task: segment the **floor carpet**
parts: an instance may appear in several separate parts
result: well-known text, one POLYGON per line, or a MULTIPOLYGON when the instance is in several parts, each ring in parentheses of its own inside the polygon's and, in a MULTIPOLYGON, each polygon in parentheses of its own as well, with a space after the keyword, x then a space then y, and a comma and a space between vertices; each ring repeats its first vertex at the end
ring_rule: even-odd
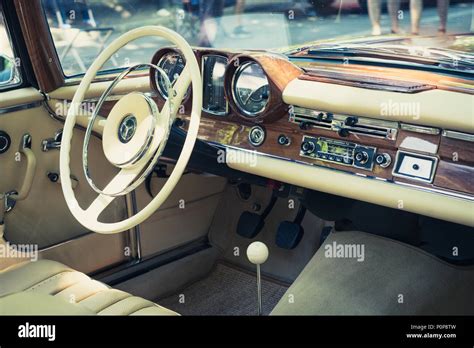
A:
MULTIPOLYGON (((165 307, 173 310, 183 315, 257 315, 257 292, 256 277, 250 274, 241 271, 223 264, 219 263, 211 274, 206 278, 193 284, 187 288, 178 293, 163 299, 155 301, 165 307)), ((284 294, 288 287, 266 280, 262 280, 263 315, 268 315, 284 294)))

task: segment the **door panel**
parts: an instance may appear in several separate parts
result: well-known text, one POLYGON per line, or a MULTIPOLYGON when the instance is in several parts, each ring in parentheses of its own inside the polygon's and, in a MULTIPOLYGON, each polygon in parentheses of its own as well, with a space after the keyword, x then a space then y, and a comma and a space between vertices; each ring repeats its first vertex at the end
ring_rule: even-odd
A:
MULTIPOLYGON (((0 165, 2 176, 0 183, 0 192, 6 192, 19 189, 25 174, 26 160, 18 154, 22 136, 27 133, 32 137, 32 150, 36 157, 37 165, 31 191, 26 199, 18 202, 13 210, 6 215, 6 228, 5 235, 6 239, 13 243, 33 243, 42 248, 75 238, 89 232, 80 225, 70 213, 65 203, 60 184, 52 182, 46 174, 50 172, 59 173, 59 150, 42 151, 41 143, 45 139, 53 137, 55 133, 63 127, 62 123, 52 118, 41 105, 31 108, 5 113, 0 116, 0 129, 8 133, 12 141, 10 148, 6 153, 0 155, 0 165)), ((92 201, 97 195, 88 187, 83 174, 81 162, 82 156, 82 141, 85 133, 78 129, 74 133, 71 157, 72 174, 78 178, 78 184, 75 191, 79 203, 84 206, 92 201)), ((93 137, 90 144, 90 158, 92 175, 99 185, 106 183, 115 174, 116 169, 109 165, 102 153, 100 140, 93 137)), ((125 217, 126 210, 124 200, 117 199, 114 203, 104 214, 104 221, 112 221, 125 217)), ((27 100, 22 90, 14 93, 7 91, 5 100, 10 100, 11 105, 15 100, 15 94, 19 96, 21 102, 18 106, 27 104, 38 100, 38 96, 32 93, 32 100, 27 100), (12 94, 14 98, 8 99, 12 94)))

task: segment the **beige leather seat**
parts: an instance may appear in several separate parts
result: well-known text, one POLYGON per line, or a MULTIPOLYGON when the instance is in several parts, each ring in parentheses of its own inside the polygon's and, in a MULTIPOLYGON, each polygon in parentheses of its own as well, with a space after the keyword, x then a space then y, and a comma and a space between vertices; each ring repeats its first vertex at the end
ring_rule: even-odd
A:
POLYGON ((40 260, 36 262, 28 262, 10 267, 0 273, 0 314, 7 315, 22 314, 43 315, 41 314, 60 315, 74 314, 87 315, 178 315, 176 313, 142 298, 133 296, 125 292, 111 288, 104 284, 90 278, 86 275, 57 262, 48 260, 40 260))

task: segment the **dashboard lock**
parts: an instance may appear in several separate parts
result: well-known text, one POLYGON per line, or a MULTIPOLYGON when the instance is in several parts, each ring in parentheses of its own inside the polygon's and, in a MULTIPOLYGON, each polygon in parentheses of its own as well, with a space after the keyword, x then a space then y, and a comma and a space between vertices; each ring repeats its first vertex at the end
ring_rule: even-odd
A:
POLYGON ((266 135, 265 131, 262 126, 257 125, 257 126, 252 127, 249 132, 248 139, 251 144, 256 147, 262 145, 265 140, 266 135))

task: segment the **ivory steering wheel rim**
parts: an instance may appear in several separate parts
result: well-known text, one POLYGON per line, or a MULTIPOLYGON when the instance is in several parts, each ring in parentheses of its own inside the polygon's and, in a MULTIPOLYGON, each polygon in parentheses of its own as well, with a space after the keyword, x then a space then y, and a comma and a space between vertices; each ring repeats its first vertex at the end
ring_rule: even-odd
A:
MULTIPOLYGON (((156 26, 147 26, 132 30, 120 36, 101 52, 87 71, 75 93, 65 121, 60 152, 60 166, 61 186, 68 208, 79 223, 91 231, 104 234, 110 234, 119 233, 132 228, 145 220, 155 212, 169 196, 179 181, 187 165, 195 144, 199 128, 202 105, 202 80, 199 66, 191 46, 177 33, 167 28, 156 26), (176 97, 168 99, 159 114, 165 119, 173 120, 191 82, 192 88, 192 105, 191 116, 185 141, 180 155, 171 174, 162 188, 152 201, 136 214, 119 222, 107 223, 98 221, 99 214, 117 197, 101 194, 97 196, 87 209, 82 209, 77 201, 72 187, 70 165, 71 142, 76 121, 83 101, 92 81, 104 63, 121 48, 131 41, 148 36, 157 36, 174 43, 184 56, 186 63, 185 68, 175 84, 176 97)), ((148 157, 148 159, 127 168, 121 168, 119 172, 109 183, 104 190, 120 190, 129 185, 139 175, 141 170, 152 157, 148 157)), ((158 139, 155 150, 162 145, 158 139)), ((152 148, 148 156, 154 155, 152 148)), ((166 139, 162 139, 166 144, 166 139)))

